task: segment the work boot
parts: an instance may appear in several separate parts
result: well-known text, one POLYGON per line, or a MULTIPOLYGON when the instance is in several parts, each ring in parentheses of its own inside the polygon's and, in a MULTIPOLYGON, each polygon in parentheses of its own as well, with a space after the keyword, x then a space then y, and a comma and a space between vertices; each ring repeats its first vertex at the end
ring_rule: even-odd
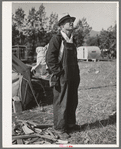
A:
POLYGON ((71 126, 71 125, 67 127, 67 130, 70 131, 80 131, 81 129, 82 128, 78 125, 74 124, 74 125, 71 126))

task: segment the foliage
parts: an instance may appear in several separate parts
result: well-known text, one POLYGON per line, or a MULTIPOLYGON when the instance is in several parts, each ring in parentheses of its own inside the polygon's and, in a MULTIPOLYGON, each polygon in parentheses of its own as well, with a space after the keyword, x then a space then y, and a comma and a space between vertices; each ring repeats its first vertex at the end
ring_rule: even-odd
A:
POLYGON ((23 8, 18 8, 15 13, 14 21, 15 20, 16 21, 18 28, 22 26, 24 19, 25 15, 24 10, 21 9, 23 8))
POLYGON ((13 45, 17 44, 22 45, 20 44, 24 44, 25 36, 22 31, 23 25, 24 27, 24 23, 25 15, 24 10, 21 9, 23 8, 18 8, 15 13, 15 17, 13 14, 12 17, 12 43, 13 45))
MULTIPOLYGON (((53 35, 54 34, 56 34, 59 30, 57 23, 58 18, 58 14, 52 12, 49 17, 46 17, 46 12, 45 8, 43 4, 42 3, 37 11, 33 6, 29 11, 29 12, 28 16, 26 16, 23 9, 22 8, 18 8, 12 16, 12 45, 16 45, 17 44, 22 45, 20 44, 27 45, 28 48, 32 49, 33 53, 34 53, 37 46, 43 46, 47 44, 53 35)), ((90 32, 92 29, 88 23, 87 22, 86 18, 81 18, 77 23, 74 30, 74 39, 77 47, 84 45, 93 46, 99 46, 101 50, 102 49, 107 49, 109 50, 109 54, 113 55, 113 57, 116 57, 116 24, 113 28, 112 26, 110 27, 106 30, 101 29, 103 30, 99 33, 101 34, 94 37, 90 37, 90 32)))
POLYGON ((109 58, 115 57, 116 59, 116 24, 113 28, 112 26, 110 27, 106 30, 102 30, 100 34, 100 48, 103 49, 108 49, 108 54, 109 58))
POLYGON ((98 35, 95 37, 89 37, 86 42, 87 46, 100 46, 100 40, 98 35))
MULTIPOLYGON (((29 13, 27 17, 25 19, 25 16, 24 11, 20 8, 16 10, 15 15, 13 19, 15 21, 16 27, 13 23, 13 35, 15 35, 13 38, 13 42, 11 43, 15 44, 17 42, 19 43, 17 44, 25 44, 30 47, 33 47, 34 52, 35 51, 35 47, 38 46, 44 45, 48 43, 51 37, 59 31, 58 25, 57 24, 58 14, 52 12, 49 17, 50 18, 46 17, 46 13, 45 8, 43 4, 41 4, 39 8, 39 10, 34 10, 36 9, 32 7, 30 11, 29 9, 29 13), (15 31, 16 28, 19 32, 19 36, 14 33, 15 31), (18 41, 16 41, 17 37, 20 40, 18 41)), ((82 20, 79 20, 75 28, 74 32, 74 36, 77 46, 81 46, 85 41, 85 40, 88 36, 91 29, 91 28, 88 24, 85 18, 82 18, 82 20)))
POLYGON ((13 24, 12 27, 12 45, 14 45, 18 44, 19 40, 19 32, 16 28, 16 24, 13 24))
POLYGON ((58 30, 57 21, 58 23, 58 15, 57 14, 52 12, 50 15, 49 20, 48 30, 52 32, 53 33, 57 32, 58 30))
POLYGON ((40 24, 41 28, 45 28, 44 27, 46 23, 47 18, 48 19, 46 16, 45 8, 43 4, 41 4, 38 11, 36 13, 38 20, 39 22, 40 20, 40 24))
POLYGON ((76 41, 77 47, 82 46, 85 41, 89 35, 90 32, 92 28, 90 27, 86 20, 86 18, 82 18, 82 20, 79 20, 76 25, 74 33, 74 36, 76 41))
POLYGON ((116 58, 116 24, 114 27, 110 26, 107 30, 102 29, 102 32, 101 30, 100 35, 98 35, 95 37, 88 37, 87 41, 86 42, 87 45, 90 46, 96 46, 100 47, 101 51, 103 56, 106 55, 109 57, 107 58, 112 58, 112 57, 116 58), (106 52, 102 50, 107 49, 106 52))
POLYGON ((45 7, 42 5, 44 4, 40 5, 38 12, 37 10, 36 12, 35 8, 32 8, 29 12, 28 18, 29 28, 27 28, 25 29, 26 33, 26 35, 28 39, 29 42, 32 43, 32 46, 35 51, 35 47, 38 46, 39 43, 43 42, 43 38, 45 34, 44 28, 46 21, 47 17, 46 19, 45 7))

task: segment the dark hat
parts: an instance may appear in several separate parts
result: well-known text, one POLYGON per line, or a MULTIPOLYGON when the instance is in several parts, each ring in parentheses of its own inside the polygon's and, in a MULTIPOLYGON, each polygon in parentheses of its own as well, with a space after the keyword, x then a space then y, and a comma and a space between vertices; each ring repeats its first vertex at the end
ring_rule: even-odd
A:
POLYGON ((64 13, 60 15, 59 14, 58 21, 58 26, 60 26, 60 24, 64 21, 68 19, 72 19, 73 21, 74 22, 76 18, 75 17, 71 17, 68 13, 64 13))

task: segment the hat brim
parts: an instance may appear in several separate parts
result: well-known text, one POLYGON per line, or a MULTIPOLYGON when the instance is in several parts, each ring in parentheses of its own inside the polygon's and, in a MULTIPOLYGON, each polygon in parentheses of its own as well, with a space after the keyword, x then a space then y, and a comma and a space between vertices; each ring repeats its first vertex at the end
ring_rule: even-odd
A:
POLYGON ((59 20, 58 25, 59 27, 65 20, 72 19, 73 21, 74 22, 76 18, 74 17, 67 17, 69 16, 65 17, 59 20))

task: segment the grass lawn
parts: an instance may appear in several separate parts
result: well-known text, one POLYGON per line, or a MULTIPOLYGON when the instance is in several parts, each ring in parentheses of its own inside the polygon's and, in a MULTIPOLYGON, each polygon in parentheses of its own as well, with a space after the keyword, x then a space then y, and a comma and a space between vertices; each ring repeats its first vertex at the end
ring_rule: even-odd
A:
MULTIPOLYGON (((110 116, 113 112, 117 110, 116 103, 116 86, 117 88, 116 81, 116 61, 100 61, 98 62, 79 62, 80 73, 80 77, 81 79, 78 91, 78 98, 79 100, 77 109, 76 114, 77 118, 77 122, 81 127, 81 131, 79 132, 74 132, 70 134, 72 136, 69 139, 70 144, 116 144, 117 139, 116 136, 116 115, 110 116)), ((13 113, 12 117, 13 123, 14 121, 16 114, 19 119, 28 120, 34 120, 39 122, 42 124, 53 124, 53 114, 52 99, 52 95, 51 90, 47 90, 47 96, 44 102, 44 112, 42 112, 40 108, 37 107, 33 107, 32 109, 24 111, 18 114, 13 113)))

